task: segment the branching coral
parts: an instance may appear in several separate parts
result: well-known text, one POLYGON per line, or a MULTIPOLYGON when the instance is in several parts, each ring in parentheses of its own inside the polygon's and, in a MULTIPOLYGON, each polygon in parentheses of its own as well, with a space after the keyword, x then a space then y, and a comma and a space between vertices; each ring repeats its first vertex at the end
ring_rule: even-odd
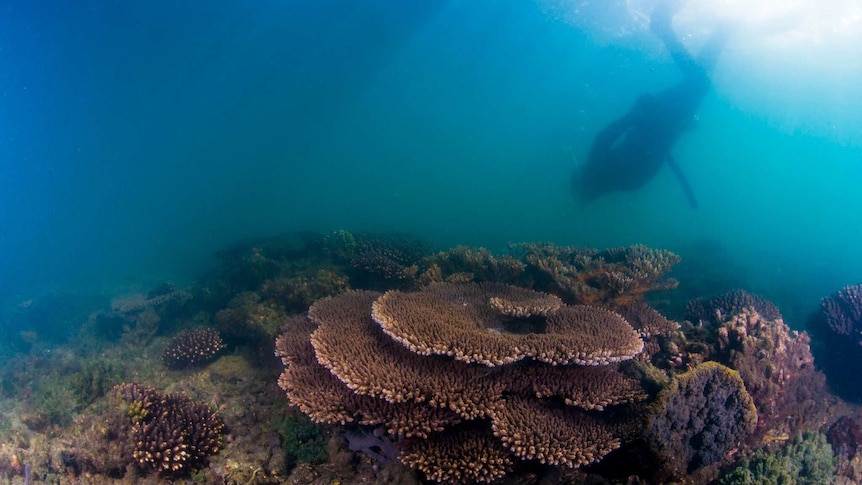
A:
POLYGON ((533 282, 532 287, 558 295, 568 302, 592 304, 625 305, 642 299, 645 293, 673 289, 678 285, 675 280, 664 278, 673 266, 679 262, 680 257, 669 251, 654 249, 641 245, 609 249, 601 251, 576 247, 555 246, 548 244, 523 244, 512 247, 527 264, 525 272, 533 282))
POLYGON ((849 337, 862 346, 862 309, 862 284, 845 287, 834 294, 823 298, 820 305, 821 313, 825 320, 826 325, 836 334, 849 337))
POLYGON ((503 393, 503 384, 498 380, 489 378, 484 369, 459 362, 448 362, 436 359, 426 359, 389 338, 371 318, 371 305, 380 294, 370 292, 349 292, 334 298, 321 300, 310 308, 309 317, 319 325, 311 337, 317 359, 321 363, 356 393, 375 397, 396 403, 412 401, 427 402, 434 406, 451 409, 467 419, 487 415, 492 404, 503 393))
POLYGON ((161 394, 152 388, 133 383, 127 383, 116 386, 113 393, 127 405, 127 414, 133 423, 130 437, 135 443, 133 455, 140 464, 164 477, 174 477, 186 475, 204 465, 210 456, 218 452, 222 445, 222 431, 224 426, 221 420, 209 407, 178 394, 161 394))
POLYGON ((648 397, 638 382, 622 374, 613 366, 568 366, 536 365, 514 372, 508 390, 526 395, 531 392, 538 398, 559 397, 569 406, 574 406, 584 410, 602 410, 606 407, 621 404, 642 401, 648 397), (517 388, 518 384, 529 385, 525 393, 517 388))
POLYGON ((859 385, 859 375, 862 370, 862 284, 845 287, 822 299, 819 311, 811 315, 808 322, 808 328, 819 344, 815 347, 818 364, 828 376, 830 387, 833 391, 845 398, 858 402, 862 401, 862 389, 859 385))
POLYGON ((205 328, 184 331, 175 336, 168 344, 162 353, 162 361, 165 366, 171 369, 180 369, 201 364, 212 361, 226 347, 218 332, 213 329, 205 328))
POLYGON ((562 409, 551 406, 536 399, 527 399, 512 397, 504 401, 492 415, 492 427, 495 436, 499 437, 505 446, 522 459, 537 460, 543 463, 576 467, 598 461, 606 455, 621 445, 620 439, 598 417, 572 409, 562 409))
POLYGON ((423 472, 429 479, 441 482, 463 483, 478 482, 490 482, 502 477, 513 467, 513 460, 511 454, 505 450, 490 432, 481 429, 469 428, 461 428, 445 433, 438 433, 425 440, 405 440, 399 453, 399 459, 404 463, 423 472))
POLYGON ((420 282, 427 284, 438 282, 478 282, 485 281, 513 283, 520 278, 526 267, 524 263, 509 255, 497 256, 484 248, 475 248, 468 246, 458 246, 446 251, 427 257, 423 263, 429 268, 421 275, 420 282))
POLYGON ((278 381, 292 403, 318 423, 341 424, 354 423, 366 425, 384 424, 391 435, 426 437, 432 431, 441 431, 444 426, 457 423, 462 419, 451 410, 428 406, 409 401, 392 402, 369 395, 354 392, 327 369, 317 362, 308 336, 315 326, 306 318, 295 318, 285 325, 284 332, 276 341, 276 354, 281 357, 286 368, 278 381))
POLYGON ((777 306, 764 297, 741 290, 733 290, 709 299, 695 298, 688 303, 686 309, 686 318, 695 324, 707 324, 714 327, 719 325, 731 317, 741 312, 745 309, 750 309, 757 312, 768 320, 777 320, 783 318, 777 306))
POLYGON ((327 239, 327 245, 338 262, 347 263, 353 269, 351 279, 358 286, 367 288, 392 287, 410 288, 416 283, 420 271, 419 264, 430 252, 429 246, 423 241, 406 235, 398 234, 377 235, 365 233, 349 233, 342 231, 331 234, 327 239))

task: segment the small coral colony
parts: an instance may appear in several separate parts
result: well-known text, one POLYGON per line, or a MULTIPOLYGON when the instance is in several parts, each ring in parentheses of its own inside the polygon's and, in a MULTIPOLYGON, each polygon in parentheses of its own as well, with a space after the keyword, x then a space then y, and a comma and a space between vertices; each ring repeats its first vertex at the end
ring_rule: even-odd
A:
POLYGON ((27 318, 40 303, 20 309, 21 335, 5 349, 9 359, 2 376, 0 419, 0 477, 14 483, 193 481, 212 483, 425 483, 855 483, 862 479, 862 431, 854 376, 862 363, 862 286, 849 286, 825 298, 807 323, 810 333, 791 331, 775 304, 741 289, 681 303, 669 274, 680 258, 668 251, 636 246, 600 250, 547 244, 515 244, 501 254, 466 246, 439 251, 409 236, 338 232, 325 235, 301 233, 243 242, 219 252, 219 268, 185 290, 164 283, 147 294, 131 295, 89 313, 76 332, 49 349, 27 318))

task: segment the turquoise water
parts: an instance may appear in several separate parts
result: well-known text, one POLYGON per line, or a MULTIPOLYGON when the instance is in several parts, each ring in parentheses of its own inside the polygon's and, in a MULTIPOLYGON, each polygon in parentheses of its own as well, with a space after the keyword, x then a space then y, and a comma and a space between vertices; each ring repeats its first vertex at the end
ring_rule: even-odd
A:
POLYGON ((797 329, 823 296, 862 279, 858 182, 862 177, 858 86, 862 85, 862 54, 849 40, 860 27, 853 4, 838 1, 836 8, 800 12, 805 3, 746 11, 694 0, 679 13, 675 25, 685 45, 695 50, 717 23, 728 22, 735 28, 713 76, 714 89, 703 102, 695 128, 680 139, 673 152, 698 195, 701 207, 692 211, 667 168, 641 190, 607 196, 581 207, 569 192, 569 178, 600 128, 627 111, 641 93, 659 91, 680 79, 672 61, 646 27, 653 2, 603 2, 591 7, 575 2, 480 1, 358 2, 316 0, 283 2, 8 2, 0 8, 0 170, 3 186, 0 196, 0 304, 7 308, 58 290, 97 292, 123 287, 145 287, 161 280, 188 281, 210 263, 214 251, 238 239, 301 230, 408 231, 441 246, 468 244, 503 250, 508 242, 541 241, 602 247, 642 243, 675 251, 706 276, 722 274, 775 301, 797 329))

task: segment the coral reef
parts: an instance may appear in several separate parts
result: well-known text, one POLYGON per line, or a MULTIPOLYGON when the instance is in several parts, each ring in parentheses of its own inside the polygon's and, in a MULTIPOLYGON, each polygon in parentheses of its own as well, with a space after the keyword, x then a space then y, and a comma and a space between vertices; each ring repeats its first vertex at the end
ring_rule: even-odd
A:
POLYGON ((700 325, 707 324, 713 326, 717 326, 724 322, 729 316, 735 315, 747 308, 755 311, 768 320, 778 320, 783 318, 776 305, 767 299, 759 295, 752 294, 743 290, 733 290, 709 299, 695 298, 688 302, 686 309, 686 319, 700 325))
POLYGON ((642 245, 615 248, 599 251, 585 248, 556 246, 551 244, 521 244, 512 246, 513 250, 526 264, 525 272, 533 283, 529 287, 558 295, 568 303, 599 304, 618 306, 641 300, 647 292, 672 290, 679 284, 676 280, 664 278, 679 261, 679 256, 669 251, 653 249, 642 245))
POLYGON ((468 246, 457 246, 446 251, 442 251, 426 258, 425 263, 427 268, 420 277, 420 282, 425 285, 435 282, 480 282, 484 281, 497 282, 517 282, 526 269, 526 264, 510 255, 496 256, 484 248, 475 248, 468 246))
POLYGON ((664 278, 679 260, 678 256, 668 251, 653 249, 640 245, 603 250, 539 243, 510 244, 510 254, 498 256, 485 249, 460 246, 428 257, 423 262, 426 268, 418 280, 423 284, 438 282, 497 282, 513 284, 556 295, 569 304, 600 304, 614 307, 642 300, 646 293, 674 289, 677 285, 676 280, 664 278))
POLYGON ((23 302, 2 322, 8 331, 3 338, 4 343, 17 351, 26 352, 35 346, 64 342, 73 336, 81 321, 86 319, 89 314, 103 307, 107 303, 102 296, 72 293, 54 293, 23 302))
POLYGON ((186 330, 175 336, 165 348, 162 354, 162 362, 167 368, 176 370, 211 362, 226 346, 217 330, 206 328, 186 330))
MULTIPOLYGON (((862 410, 830 395, 813 364, 807 335, 790 331, 773 304, 740 291, 689 304, 689 322, 668 320, 666 310, 680 293, 650 294, 676 285, 667 275, 679 259, 671 253, 638 246, 601 250, 545 244, 515 244, 501 254, 466 245, 438 252, 414 238, 338 231, 325 236, 302 232, 242 242, 219 253, 221 265, 184 291, 167 282, 124 300, 76 308, 75 298, 62 300, 64 333, 46 334, 55 324, 27 320, 36 315, 62 316, 37 300, 18 310, 12 321, 23 323, 2 350, 17 354, 0 368, 0 481, 42 483, 139 483, 172 482, 274 484, 473 482, 526 483, 711 483, 722 469, 730 472, 723 483, 783 480, 795 474, 802 483, 828 483, 829 470, 817 431, 824 432, 836 453, 833 471, 841 485, 862 482, 862 410), (165 372, 161 356, 180 329, 205 328, 218 333, 232 352, 184 372, 165 372), (201 439, 212 454, 191 459, 192 443, 201 439), (174 408, 193 409, 199 420, 174 408), (757 408, 756 422, 747 403, 757 408)), ((826 299, 813 324, 818 365, 829 362, 851 397, 862 365, 853 305, 855 292, 845 289, 826 299)))
POLYGON ((404 464, 422 471, 430 480, 454 483, 491 482, 506 475, 513 468, 513 460, 509 453, 492 434, 485 430, 469 428, 460 428, 444 433, 437 433, 428 439, 420 440, 415 439, 407 440, 402 444, 399 458, 404 464))
POLYGON ((124 380, 126 372, 125 366, 120 363, 103 358, 98 358, 85 361, 81 366, 80 370, 71 375, 70 382, 71 388, 83 407, 87 406, 108 393, 114 386, 124 380))
POLYGON ((423 259, 431 254, 430 246, 425 242, 409 235, 395 234, 349 233, 345 231, 339 231, 329 235, 326 240, 327 247, 337 262, 347 263, 351 267, 350 276, 355 286, 371 289, 410 288, 416 285, 420 272, 420 265, 423 259))
POLYGON ((115 395, 127 404, 126 412, 132 423, 131 438, 134 443, 133 457, 142 465, 165 477, 173 477, 186 475, 206 464, 210 456, 217 453, 223 444, 222 433, 224 425, 220 418, 207 406, 195 402, 181 394, 161 394, 152 388, 133 383, 125 383, 114 388, 115 395))
POLYGON ((389 291, 373 303, 372 316, 387 335, 421 355, 441 354, 451 356, 458 360, 491 366, 507 364, 527 357, 553 364, 603 365, 631 358, 642 350, 643 343, 627 322, 615 313, 594 307, 580 306, 561 308, 562 303, 557 297, 499 284, 450 284, 433 285, 422 291, 410 293, 389 291), (540 330, 534 333, 508 333, 513 315, 517 317, 548 316, 540 330))
POLYGON ((305 311, 314 301, 327 296, 334 295, 349 289, 349 277, 335 268, 325 268, 321 269, 311 269, 300 274, 295 274, 265 280, 261 286, 260 293, 266 301, 277 304, 279 310, 293 313, 305 311))
POLYGON ((860 413, 861 410, 857 408, 854 415, 846 415, 841 417, 831 425, 826 433, 826 438, 834 453, 835 474, 837 478, 836 483, 843 485, 855 484, 862 482, 862 429, 860 413))
POLYGON ((862 446, 862 426, 854 419, 848 416, 844 416, 835 422, 829 429, 827 435, 828 440, 837 456, 842 456, 846 458, 851 458, 859 451, 862 446))
POLYGON ((609 363, 632 358, 642 347, 638 334, 616 314, 597 308, 563 306, 549 295, 499 284, 444 283, 411 293, 350 292, 316 302, 309 310, 310 323, 297 319, 288 324, 275 345, 286 368, 278 381, 290 400, 318 423, 384 425, 391 435, 398 437, 399 460, 426 473, 430 479, 448 481, 464 479, 486 481, 501 477, 517 458, 575 467, 595 462, 622 444, 616 428, 598 410, 647 398, 636 382, 621 375, 609 363), (508 333, 508 320, 529 320, 530 333, 508 333), (463 351, 450 351, 436 340, 454 344, 466 342, 463 351), (480 351, 481 335, 496 342, 480 351), (476 337, 458 338, 459 327, 476 337), (517 365, 512 364, 529 356, 539 359, 517 365), (452 354, 456 359, 440 359, 435 353, 452 354), (414 349, 401 344, 399 340, 412 342, 414 349), (601 367, 581 368, 578 363, 601 367), (539 360, 558 364, 550 367, 539 360))
POLYGON ((815 352, 819 364, 826 373, 831 389, 842 397, 857 402, 862 402, 862 389, 858 384, 858 376, 862 370, 862 316, 862 284, 848 286, 822 299, 819 311, 812 314, 808 322, 808 327, 816 341, 815 352))
POLYGON ((716 331, 718 350, 714 357, 719 361, 738 371, 758 410, 758 435, 791 436, 806 430, 818 429, 827 417, 818 409, 827 392, 824 376, 815 369, 807 334, 793 331, 780 319, 771 320, 752 309, 746 308, 724 321, 716 331))
POLYGON ((749 459, 743 460, 741 464, 719 480, 717 485, 776 484, 801 485, 826 485, 834 483, 833 470, 833 452, 824 435, 807 433, 803 435, 798 435, 784 447, 775 451, 759 450, 749 459))
POLYGON ((849 337, 857 344, 862 345, 862 338, 859 333, 862 329, 862 285, 852 285, 843 288, 834 294, 826 297, 821 300, 820 310, 829 329, 836 334, 849 337))
POLYGON ((697 300, 689 303, 689 318, 698 318, 696 326, 686 322, 685 332, 690 344, 686 358, 691 362, 714 360, 738 371, 758 411, 758 424, 747 445, 756 447, 761 440, 784 441, 799 433, 818 430, 830 419, 826 408, 836 400, 829 395, 824 375, 815 367, 808 334, 791 330, 781 317, 775 305, 763 298, 740 291, 733 291, 709 300, 697 300))
POLYGON ((636 358, 637 360, 650 363, 658 368, 681 367, 683 363, 676 341, 683 337, 679 324, 669 320, 664 316, 644 302, 637 301, 626 305, 615 307, 615 312, 622 316, 640 335, 644 343, 644 349, 636 358))
POLYGON ((260 296, 255 292, 246 291, 240 293, 231 299, 225 308, 218 311, 215 316, 215 327, 224 338, 233 345, 260 344, 264 341, 269 341, 278 331, 285 321, 284 314, 266 302, 262 302, 260 296))
POLYGON ((654 404, 646 429, 646 435, 655 451, 663 460, 672 476, 680 477, 702 467, 718 463, 732 450, 740 445, 756 427, 757 412, 741 378, 737 372, 715 362, 706 362, 681 375, 662 390, 654 404))

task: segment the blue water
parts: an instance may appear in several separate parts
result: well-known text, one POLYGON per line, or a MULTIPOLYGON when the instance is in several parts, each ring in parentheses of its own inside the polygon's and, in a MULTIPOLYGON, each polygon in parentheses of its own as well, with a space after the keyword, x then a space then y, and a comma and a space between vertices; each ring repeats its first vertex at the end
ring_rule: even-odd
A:
POLYGON ((752 23, 743 9, 721 12, 712 2, 694 0, 676 17, 676 27, 685 44, 695 50, 721 19, 737 27, 715 71, 713 92, 703 101, 695 127, 673 151, 699 198, 700 208, 690 210, 675 179, 666 168, 641 191, 609 195, 583 207, 569 193, 569 176, 585 157, 595 132, 630 108, 637 96, 673 85, 680 77, 664 48, 646 29, 653 1, 606 2, 497 0, 445 1, 363 1, 147 2, 62 0, 55 2, 10 1, 0 7, 0 289, 0 306, 6 308, 57 291, 101 292, 123 287, 145 287, 161 280, 188 281, 210 263, 213 252, 234 240, 297 230, 329 231, 336 229, 408 232, 442 246, 471 243, 502 251, 508 242, 541 241, 602 247, 641 243, 673 250, 710 271, 734 271, 747 288, 774 300, 797 329, 822 296, 862 280, 859 183, 860 179, 862 55, 852 41, 858 25, 855 2, 836 2, 836 9, 783 12, 758 9, 752 23))

